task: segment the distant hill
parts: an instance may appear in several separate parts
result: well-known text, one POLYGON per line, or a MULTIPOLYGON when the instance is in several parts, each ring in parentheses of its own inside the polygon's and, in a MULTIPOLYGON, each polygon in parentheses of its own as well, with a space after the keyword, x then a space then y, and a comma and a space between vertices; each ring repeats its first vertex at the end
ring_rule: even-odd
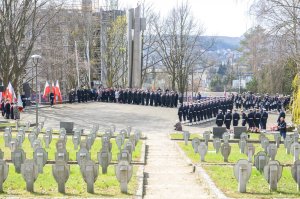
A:
POLYGON ((203 36, 201 37, 207 40, 215 39, 215 43, 216 42, 212 50, 212 51, 225 49, 236 50, 239 48, 241 39, 243 38, 239 37, 235 37, 219 36, 203 36))

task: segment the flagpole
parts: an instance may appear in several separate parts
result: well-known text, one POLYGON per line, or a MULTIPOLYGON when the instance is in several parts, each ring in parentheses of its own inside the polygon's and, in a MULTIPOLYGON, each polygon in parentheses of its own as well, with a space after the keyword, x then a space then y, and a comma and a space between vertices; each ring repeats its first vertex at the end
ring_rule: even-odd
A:
POLYGON ((88 84, 90 88, 91 86, 91 68, 90 64, 89 49, 89 41, 87 41, 86 53, 87 55, 86 54, 87 58, 88 70, 88 74, 89 84, 88 84))
POLYGON ((77 43, 75 40, 75 50, 76 64, 77 78, 78 88, 80 88, 79 72, 78 60, 77 47, 77 43))

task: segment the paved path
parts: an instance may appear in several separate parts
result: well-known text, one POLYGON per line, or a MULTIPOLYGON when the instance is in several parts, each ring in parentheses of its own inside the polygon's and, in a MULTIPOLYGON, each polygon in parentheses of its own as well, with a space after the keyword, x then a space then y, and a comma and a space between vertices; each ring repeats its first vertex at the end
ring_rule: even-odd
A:
POLYGON ((156 134, 148 134, 148 141, 147 139, 148 151, 147 164, 145 168, 145 174, 146 178, 145 183, 145 199, 151 198, 155 199, 162 198, 206 198, 213 198, 208 192, 208 191, 204 186, 200 184, 200 181, 196 179, 196 175, 192 172, 193 168, 186 163, 181 157, 179 153, 175 147, 174 142, 170 141, 166 134, 162 133, 156 134))

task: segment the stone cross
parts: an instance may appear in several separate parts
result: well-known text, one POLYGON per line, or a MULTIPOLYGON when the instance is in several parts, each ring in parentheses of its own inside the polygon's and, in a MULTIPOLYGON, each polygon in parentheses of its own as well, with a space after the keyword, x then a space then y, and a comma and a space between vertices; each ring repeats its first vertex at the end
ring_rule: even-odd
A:
POLYGON ((37 135, 33 132, 31 132, 28 134, 28 138, 30 142, 32 148, 33 148, 33 144, 34 140, 38 139, 37 138, 37 135))
POLYGON ((121 135, 117 135, 115 139, 117 145, 119 150, 120 151, 124 142, 123 136, 121 135))
POLYGON ((286 153, 289 154, 290 154, 292 142, 292 138, 290 136, 286 136, 286 139, 284 141, 284 145, 286 149, 286 153))
POLYGON ((10 142, 12 138, 11 130, 10 129, 12 128, 5 128, 4 136, 5 146, 6 147, 10 147, 10 142))
POLYGON ((267 165, 269 161, 269 158, 266 153, 267 152, 261 151, 257 153, 254 157, 254 165, 258 171, 262 172, 265 166, 266 165, 267 165))
POLYGON ((26 158, 26 155, 23 149, 19 148, 20 149, 17 149, 13 152, 11 152, 11 157, 13 165, 14 163, 15 171, 16 173, 20 173, 21 171, 21 166, 24 162, 26 158))
POLYGON ((18 147, 19 149, 19 143, 18 139, 12 138, 10 142, 10 146, 11 152, 15 151, 18 147))
POLYGON ((46 149, 39 147, 41 148, 36 148, 33 155, 35 163, 38 167, 38 171, 39 173, 43 173, 43 168, 45 165, 48 159, 48 153, 44 150, 46 149))
POLYGON ((96 181, 99 173, 99 169, 97 164, 93 163, 95 162, 91 160, 84 160, 82 163, 81 167, 80 165, 80 170, 84 180, 87 184, 87 192, 90 193, 94 193, 94 184, 96 181))
POLYGON ((125 145, 125 149, 126 149, 132 154, 134 147, 133 148, 133 143, 130 142, 132 141, 127 141, 125 145))
POLYGON ((236 179, 238 182, 238 192, 243 193, 247 192, 246 191, 246 185, 250 178, 252 169, 252 164, 247 160, 242 160, 244 159, 240 160, 237 163, 234 167, 234 175, 236 179))
POLYGON ((271 159, 271 160, 275 160, 275 159, 277 152, 277 146, 274 144, 270 144, 267 148, 267 152, 269 156, 271 159))
POLYGON ((111 153, 112 147, 112 143, 110 142, 110 138, 106 137, 102 137, 102 147, 107 147, 111 153))
POLYGON ((228 162, 228 158, 231 152, 231 145, 230 147, 229 143, 225 142, 221 147, 221 153, 224 158, 224 162, 228 162))
POLYGON ((45 132, 47 133, 43 135, 43 138, 45 145, 46 148, 49 148, 49 146, 52 140, 52 134, 50 133, 45 132))
POLYGON ((222 137, 223 139, 224 144, 225 143, 229 143, 230 135, 228 132, 225 132, 222 137))
POLYGON ((214 138, 213 142, 213 146, 216 151, 216 153, 218 153, 221 147, 221 142, 220 138, 214 138))
POLYGON ((208 143, 210 138, 210 132, 204 132, 203 134, 203 138, 205 142, 205 143, 208 147, 208 143))
POLYGON ((240 153, 245 153, 246 145, 247 145, 247 141, 244 137, 240 139, 239 142, 240 153))
POLYGON ((34 183, 36 180, 38 176, 38 167, 34 161, 30 159, 26 159, 24 163, 21 166, 21 170, 22 176, 24 179, 26 183, 26 190, 30 192, 34 192, 34 183))
POLYGON ((127 130, 125 129, 123 129, 118 133, 124 137, 124 139, 125 139, 127 135, 127 130))
POLYGON ((37 139, 33 141, 33 148, 34 150, 38 148, 41 148, 42 147, 42 143, 40 139, 37 139))
POLYGON ((183 136, 185 143, 185 145, 188 145, 188 141, 190 137, 190 133, 187 131, 183 131, 183 136))
POLYGON ((95 140, 93 135, 92 134, 88 134, 86 137, 87 148, 89 151, 92 147, 94 143, 94 139, 95 140))
POLYGON ((1 159, 0 162, 0 191, 2 194, 3 190, 3 184, 7 178, 9 169, 9 165, 7 165, 5 161, 1 159))
POLYGON ((276 143, 278 149, 280 147, 281 137, 282 136, 278 133, 275 133, 274 135, 274 139, 276 143))
POLYGON ((65 144, 64 140, 58 140, 56 143, 56 150, 58 151, 60 149, 66 149, 66 142, 65 144))
POLYGON ((205 160, 205 156, 208 150, 208 148, 206 144, 202 142, 201 142, 199 146, 198 147, 198 154, 199 152, 201 162, 204 162, 205 160))
POLYGON ((120 184, 121 192, 123 193, 127 193, 128 189, 128 184, 132 176, 133 170, 132 166, 128 161, 122 160, 115 166, 115 173, 118 180, 120 184))
POLYGON ((70 165, 67 165, 65 161, 59 160, 53 165, 52 166, 52 173, 56 182, 57 182, 58 186, 58 190, 59 192, 64 194, 65 192, 65 184, 67 181, 69 177, 70 173, 70 165))
POLYGON ((69 154, 65 148, 60 148, 62 149, 57 149, 57 152, 55 154, 55 161, 61 161, 68 162, 69 160, 69 154))
POLYGON ((269 183, 269 187, 270 191, 276 191, 277 189, 277 184, 279 181, 281 177, 282 173, 282 167, 278 161, 272 160, 273 161, 269 161, 269 162, 264 168, 264 176, 268 183, 269 183))
POLYGON ((110 127, 112 133, 114 133, 116 131, 116 127, 113 123, 110 127))
POLYGON ((118 160, 119 162, 123 160, 128 162, 131 163, 132 159, 132 155, 131 154, 128 150, 124 149, 120 152, 122 153, 118 153, 118 160))
POLYGON ((130 136, 132 130, 132 127, 131 126, 127 126, 126 131, 127 129, 127 137, 131 137, 130 136))
POLYGON ((200 139, 196 137, 192 139, 192 146, 194 150, 195 153, 199 152, 198 151, 198 147, 200 144, 200 139))
POLYGON ((291 152, 294 157, 294 161, 295 161, 299 160, 300 148, 300 144, 296 142, 294 142, 291 146, 291 152))
POLYGON ((67 134, 61 133, 58 138, 59 140, 63 140, 66 144, 67 140, 67 134))
POLYGON ((34 127, 32 130, 32 132, 36 134, 37 137, 39 135, 40 131, 39 127, 34 127))
POLYGON ((248 161, 251 162, 252 162, 252 157, 255 153, 255 148, 253 144, 251 143, 247 143, 246 150, 246 152, 245 150, 247 157, 248 155, 248 161))
POLYGON ((98 161, 100 166, 101 164, 102 169, 102 173, 105 174, 107 173, 107 169, 111 161, 112 157, 112 153, 106 148, 102 148, 100 152, 98 152, 98 161))
POLYGON ((24 142, 25 138, 25 132, 20 130, 17 135, 17 138, 19 142, 19 146, 22 147, 22 143, 24 142))
POLYGON ((264 138, 263 140, 262 138, 262 148, 263 148, 266 153, 267 151, 267 149, 269 145, 269 139, 268 138, 264 138))
POLYGON ((295 161, 291 168, 291 170, 292 176, 295 181, 297 184, 297 190, 300 191, 300 160, 296 160, 298 161, 295 161))
POLYGON ((76 154, 76 159, 79 165, 81 166, 83 162, 84 161, 91 160, 89 151, 85 148, 80 148, 80 149, 76 154))
POLYGON ((79 145, 80 145, 81 139, 80 131, 75 131, 73 136, 72 137, 72 141, 74 145, 74 150, 77 150, 79 145))

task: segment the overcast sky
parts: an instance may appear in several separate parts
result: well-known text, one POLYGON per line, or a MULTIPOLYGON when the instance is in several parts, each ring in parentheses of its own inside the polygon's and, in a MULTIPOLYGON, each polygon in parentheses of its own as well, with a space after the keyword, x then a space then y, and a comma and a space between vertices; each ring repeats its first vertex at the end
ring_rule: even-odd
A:
MULTIPOLYGON (((189 0, 192 7, 192 11, 194 16, 203 24, 206 29, 206 35, 231 36, 241 36, 249 28, 253 25, 253 21, 248 15, 248 9, 251 3, 251 0, 189 0)), ((172 7, 176 6, 178 2, 181 2, 181 0, 147 0, 145 1, 153 5, 161 14, 165 16, 169 11, 172 7)), ((136 6, 139 0, 119 0, 120 7, 132 7, 136 6)))

